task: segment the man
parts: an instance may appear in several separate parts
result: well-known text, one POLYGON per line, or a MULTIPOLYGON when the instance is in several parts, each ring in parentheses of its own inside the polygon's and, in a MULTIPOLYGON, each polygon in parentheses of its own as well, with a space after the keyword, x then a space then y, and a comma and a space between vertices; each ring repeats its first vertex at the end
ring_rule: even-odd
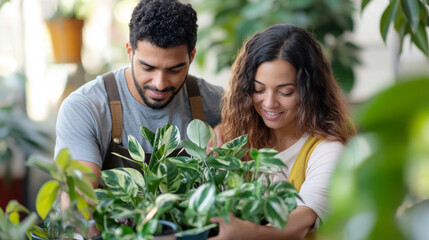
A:
POLYGON ((186 128, 196 111, 191 110, 189 95, 189 83, 193 78, 201 96, 204 115, 206 122, 213 127, 220 123, 220 101, 223 90, 202 80, 188 76, 188 71, 196 52, 195 48, 197 32, 197 18, 196 13, 189 4, 183 4, 175 0, 142 0, 134 9, 129 26, 130 34, 129 41, 126 45, 126 49, 131 66, 117 70, 111 75, 100 76, 84 85, 67 97, 62 104, 58 115, 56 131, 57 135, 55 150, 55 157, 62 148, 69 148, 72 158, 79 160, 91 169, 97 178, 91 182, 95 188, 99 186, 101 170, 121 166, 118 159, 111 159, 111 151, 115 151, 116 145, 121 145, 126 148, 128 135, 136 136, 146 152, 152 152, 150 144, 140 135, 139 124, 153 131, 167 123, 178 126, 183 140, 186 136, 186 128))

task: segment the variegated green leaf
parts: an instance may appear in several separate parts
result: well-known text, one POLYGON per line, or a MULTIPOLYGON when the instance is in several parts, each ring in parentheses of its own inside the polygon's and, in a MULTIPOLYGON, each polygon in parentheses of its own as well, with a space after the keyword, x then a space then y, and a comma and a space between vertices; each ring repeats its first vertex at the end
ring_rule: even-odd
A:
POLYGON ((170 209, 180 198, 178 195, 173 194, 169 193, 165 193, 160 195, 156 198, 155 203, 158 209, 157 215, 160 215, 164 213, 170 209))
POLYGON ((211 207, 213 206, 215 199, 215 186, 212 184, 205 184, 198 187, 198 188, 190 198, 189 201, 189 208, 198 213, 208 212, 211 207))
POLYGON ((152 147, 153 147, 154 143, 155 135, 155 133, 154 133, 147 128, 143 126, 140 126, 140 131, 143 137, 149 142, 152 147))
POLYGON ((160 146, 165 146, 164 148, 165 150, 164 151, 163 158, 168 156, 169 155, 179 146, 180 138, 180 133, 177 126, 173 126, 173 125, 166 129, 166 130, 160 139, 160 146))
POLYGON ((142 163, 144 163, 145 159, 145 153, 142 147, 135 137, 134 137, 131 135, 129 135, 128 138, 128 150, 130 154, 131 158, 142 163))
POLYGON ((211 157, 206 160, 207 165, 212 168, 218 169, 233 170, 240 170, 242 166, 242 162, 239 159, 232 156, 219 156, 215 157, 211 157))
POLYGON ((275 227, 279 229, 284 229, 287 223, 289 214, 289 210, 287 206, 283 200, 279 197, 274 195, 275 196, 268 196, 264 204, 264 213, 267 220, 275 227))
POLYGON ((138 190, 138 186, 133 180, 127 172, 122 171, 118 169, 112 169, 108 170, 103 170, 101 176, 103 183, 108 187, 110 191, 115 197, 120 199, 126 202, 132 202, 132 199, 137 196, 138 190))
POLYGON ((162 193, 172 193, 176 192, 179 188, 181 183, 179 174, 178 169, 175 165, 170 162, 164 162, 166 163, 162 163, 158 169, 158 176, 164 176, 164 177, 159 186, 160 189, 162 193))
POLYGON ((42 219, 45 219, 51 209, 53 204, 57 197, 60 186, 58 182, 54 180, 50 180, 45 183, 44 183, 40 189, 36 198, 36 208, 37 212, 42 219))
POLYGON ((193 119, 189 124, 187 128, 187 135, 190 140, 191 141, 201 148, 205 149, 207 145, 207 144, 210 139, 212 135, 211 131, 209 130, 212 128, 202 121, 197 119, 193 119))
POLYGON ((262 202, 260 199, 256 198, 248 198, 246 199, 242 199, 246 201, 244 203, 243 201, 243 206, 241 212, 243 221, 244 220, 249 220, 253 217, 259 215, 262 210, 262 202))

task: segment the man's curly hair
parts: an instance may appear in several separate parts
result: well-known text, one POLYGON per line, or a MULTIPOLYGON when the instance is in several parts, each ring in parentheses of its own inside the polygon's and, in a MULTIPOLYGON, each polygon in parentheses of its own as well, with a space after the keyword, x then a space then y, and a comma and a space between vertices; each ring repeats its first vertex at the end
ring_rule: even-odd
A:
POLYGON ((195 47, 197 36, 197 14, 190 4, 183 4, 176 0, 142 0, 137 5, 133 11, 129 25, 130 37, 130 43, 134 51, 137 47, 137 41, 146 40, 153 44, 162 48, 174 47, 179 45, 186 44, 188 48, 188 53, 191 53, 195 47))

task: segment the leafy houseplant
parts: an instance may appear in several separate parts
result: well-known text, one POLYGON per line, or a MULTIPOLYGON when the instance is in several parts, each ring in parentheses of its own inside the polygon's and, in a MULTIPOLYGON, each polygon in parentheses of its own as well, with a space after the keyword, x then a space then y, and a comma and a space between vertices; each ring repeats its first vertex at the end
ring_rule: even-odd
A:
POLYGON ((15 200, 11 200, 8 204, 4 212, 0 207, 0 239, 17 240, 21 240, 26 239, 25 235, 30 236, 29 232, 33 227, 37 219, 37 214, 33 213, 26 217, 24 221, 20 222, 20 213, 30 214, 29 210, 15 200))
POLYGON ((102 178, 108 185, 109 189, 121 189, 113 194, 105 194, 113 204, 135 195, 134 191, 119 186, 132 186, 133 184, 119 184, 127 173, 129 179, 138 179, 139 183, 134 185, 140 186, 146 197, 139 200, 144 202, 166 194, 174 197, 169 198, 174 202, 166 211, 156 217, 174 222, 179 226, 178 239, 186 239, 187 234, 198 234, 212 227, 209 223, 210 218, 216 216, 222 216, 229 222, 229 211, 241 218, 257 223, 265 220, 280 228, 285 228, 289 211, 296 207, 297 190, 289 183, 284 182, 271 183, 268 178, 268 174, 280 172, 285 165, 279 159, 275 158, 277 152, 272 149, 251 150, 250 154, 253 160, 244 163, 239 159, 248 151, 243 148, 247 141, 247 135, 239 137, 208 153, 206 149, 208 142, 215 139, 214 130, 199 120, 194 120, 188 125, 187 132, 189 140, 180 140, 180 135, 177 127, 167 124, 154 133, 141 125, 140 130, 145 139, 149 141, 153 148, 152 158, 146 163, 144 158, 145 154, 141 146, 133 136, 129 136, 128 146, 131 159, 142 167, 143 176, 139 176, 140 172, 129 169, 120 169, 103 171, 102 178), (180 144, 190 156, 169 156, 180 144), (114 177, 107 178, 113 171, 117 172, 114 177))
MULTIPOLYGON (((36 227, 33 232, 33 238, 48 239, 56 239, 61 238, 73 239, 78 227, 84 235, 89 226, 90 205, 98 202, 95 192, 87 176, 92 176, 91 170, 77 161, 72 159, 67 149, 63 149, 59 153, 55 162, 32 156, 28 161, 28 165, 47 172, 51 175, 52 179, 43 184, 38 193, 36 200, 36 209, 38 214, 44 221, 44 227, 36 227), (66 194, 69 205, 63 212, 59 208, 59 200, 61 194, 66 194), (91 202, 89 205, 87 201, 91 202)), ((64 197, 60 199, 64 200, 64 197)))

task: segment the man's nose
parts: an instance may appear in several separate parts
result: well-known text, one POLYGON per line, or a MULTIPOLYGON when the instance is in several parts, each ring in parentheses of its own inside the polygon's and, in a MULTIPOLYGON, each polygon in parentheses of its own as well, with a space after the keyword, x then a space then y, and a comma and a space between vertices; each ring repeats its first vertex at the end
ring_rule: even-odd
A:
POLYGON ((163 90, 169 86, 169 82, 167 78, 167 75, 162 71, 158 71, 154 76, 152 81, 154 86, 159 90, 163 90))

